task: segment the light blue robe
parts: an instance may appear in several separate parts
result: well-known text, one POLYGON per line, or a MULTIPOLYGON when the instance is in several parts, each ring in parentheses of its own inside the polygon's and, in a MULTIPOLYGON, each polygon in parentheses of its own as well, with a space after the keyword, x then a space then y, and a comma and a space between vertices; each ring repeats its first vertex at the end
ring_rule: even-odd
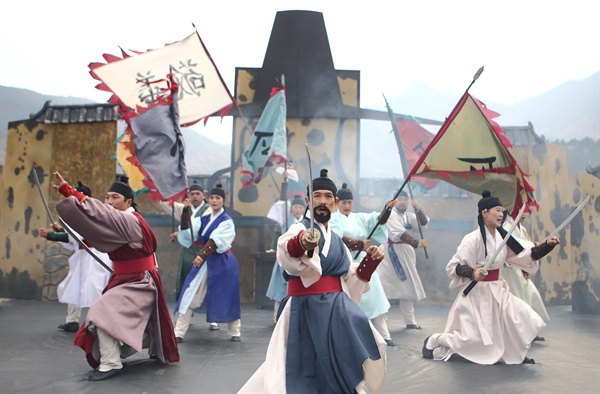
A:
MULTIPOLYGON (((369 234, 375 226, 378 221, 379 212, 365 213, 351 213, 347 216, 337 212, 333 213, 329 222, 331 229, 341 237, 347 237, 356 240, 366 240, 369 234)), ((385 293, 377 272, 374 272, 371 278, 370 285, 370 290, 362 295, 359 305, 368 318, 372 319, 383 314, 388 312, 390 305, 385 293)), ((385 225, 379 225, 375 231, 371 238, 378 243, 387 243, 387 230, 385 225)), ((360 263, 366 254, 362 251, 354 261, 360 263)), ((352 251, 352 256, 356 256, 356 251, 352 251)))

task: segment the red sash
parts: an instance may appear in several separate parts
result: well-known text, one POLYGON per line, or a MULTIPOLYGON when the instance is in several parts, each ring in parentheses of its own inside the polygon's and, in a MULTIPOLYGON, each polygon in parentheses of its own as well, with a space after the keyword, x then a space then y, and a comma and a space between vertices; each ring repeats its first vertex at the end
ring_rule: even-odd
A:
POLYGON ((499 278, 499 269, 494 269, 496 270, 488 270, 488 274, 481 280, 483 281, 497 281, 499 278))
POLYGON ((154 270, 156 269, 156 262, 154 254, 136 259, 124 260, 113 260, 113 269, 115 275, 127 274, 154 270))
POLYGON ((300 278, 291 278, 288 282, 288 296, 314 295, 335 292, 340 292, 341 290, 340 278, 336 276, 322 276, 319 280, 307 288, 303 284, 300 278))

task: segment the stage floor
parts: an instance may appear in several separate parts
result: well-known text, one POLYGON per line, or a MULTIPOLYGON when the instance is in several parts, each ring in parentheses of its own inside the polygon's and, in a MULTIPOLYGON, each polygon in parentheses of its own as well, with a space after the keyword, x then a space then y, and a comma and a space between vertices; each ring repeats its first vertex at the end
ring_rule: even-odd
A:
MULTIPOLYGON (((204 315, 196 315, 180 349, 181 362, 167 365, 148 359, 147 355, 137 354, 124 361, 124 372, 115 378, 100 382, 90 382, 85 379, 91 371, 80 348, 73 346, 74 333, 59 331, 56 326, 64 321, 67 306, 59 303, 22 300, 0 300, 0 393, 235 393, 262 363, 273 327, 272 319, 273 311, 269 309, 258 309, 253 305, 242 305, 242 343, 229 342, 225 325, 218 331, 209 331, 204 315)), ((536 365, 504 365, 482 366, 460 359, 453 359, 447 362, 422 359, 421 354, 422 340, 432 333, 443 330, 449 308, 416 304, 416 316, 424 330, 408 330, 404 328, 399 307, 393 306, 389 313, 388 324, 396 347, 388 347, 388 373, 381 393, 600 393, 600 316, 572 314, 570 307, 549 307, 551 320, 543 333, 546 342, 534 342, 528 356, 536 361, 536 365)))

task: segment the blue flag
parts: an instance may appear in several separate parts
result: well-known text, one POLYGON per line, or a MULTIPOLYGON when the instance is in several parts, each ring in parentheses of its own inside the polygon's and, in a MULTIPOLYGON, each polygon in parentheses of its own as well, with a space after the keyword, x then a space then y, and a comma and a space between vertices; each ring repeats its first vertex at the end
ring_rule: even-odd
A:
POLYGON ((271 93, 271 96, 262 114, 246 149, 242 154, 242 187, 246 187, 252 183, 258 184, 262 178, 265 167, 280 163, 287 161, 286 117, 287 113, 286 101, 284 88, 274 88, 271 93))

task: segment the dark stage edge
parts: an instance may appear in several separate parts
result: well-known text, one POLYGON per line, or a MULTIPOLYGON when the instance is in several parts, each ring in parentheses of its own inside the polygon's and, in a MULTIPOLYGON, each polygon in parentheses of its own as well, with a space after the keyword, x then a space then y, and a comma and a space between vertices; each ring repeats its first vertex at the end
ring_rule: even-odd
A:
MULTIPOLYGON (((74 333, 59 331, 56 326, 63 322, 66 314, 66 304, 24 300, 5 300, 0 303, 0 393, 235 393, 262 363, 273 327, 271 309, 258 309, 253 305, 242 305, 242 343, 229 342, 225 323, 219 331, 209 331, 204 315, 196 315, 180 349, 181 362, 167 365, 148 359, 146 354, 137 354, 124 361, 124 372, 115 378, 100 382, 89 382, 85 379, 92 370, 87 364, 82 350, 73 346, 74 333)), ((417 303, 416 315, 424 330, 406 330, 397 305, 390 310, 388 323, 396 347, 388 348, 388 373, 381 393, 600 393, 600 317, 595 315, 580 315, 572 313, 570 307, 549 307, 551 320, 543 333, 546 342, 534 342, 528 356, 536 361, 536 365, 504 365, 480 366, 458 358, 447 362, 422 359, 421 354, 422 341, 430 334, 443 329, 449 307, 429 306, 417 303)))

